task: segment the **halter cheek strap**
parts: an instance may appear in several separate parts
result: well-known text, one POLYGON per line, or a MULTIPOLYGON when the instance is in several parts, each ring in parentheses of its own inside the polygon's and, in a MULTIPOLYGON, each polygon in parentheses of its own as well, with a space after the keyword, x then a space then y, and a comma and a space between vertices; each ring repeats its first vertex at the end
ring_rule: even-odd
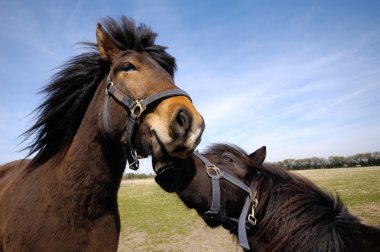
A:
MULTIPOLYGON (((239 245, 246 250, 250 249, 247 237, 247 227, 255 226, 256 224, 255 210, 257 207, 258 202, 257 193, 256 189, 252 192, 251 188, 246 185, 241 181, 235 177, 226 172, 221 170, 216 166, 212 163, 204 156, 197 151, 193 152, 205 165, 208 176, 212 179, 212 202, 209 210, 203 214, 209 218, 216 218, 219 216, 224 221, 238 224, 238 235, 239 245), (220 201, 221 197, 220 188, 220 179, 223 179, 232 184, 245 191, 248 195, 246 199, 240 215, 239 219, 233 218, 234 217, 221 216, 220 207, 220 201)), ((253 184, 253 188, 256 188, 257 186, 253 184)))
POLYGON ((127 109, 129 117, 127 126, 126 130, 128 138, 128 143, 124 146, 124 150, 129 164, 129 168, 135 170, 139 169, 139 164, 137 152, 133 147, 133 137, 138 119, 148 107, 152 104, 174 96, 185 96, 191 101, 190 96, 184 91, 180 89, 176 89, 166 90, 152 95, 140 100, 134 100, 122 93, 119 89, 115 87, 109 75, 108 74, 107 82, 105 100, 103 108, 103 126, 108 135, 112 137, 111 126, 109 120, 109 97, 111 96, 120 103, 127 109))

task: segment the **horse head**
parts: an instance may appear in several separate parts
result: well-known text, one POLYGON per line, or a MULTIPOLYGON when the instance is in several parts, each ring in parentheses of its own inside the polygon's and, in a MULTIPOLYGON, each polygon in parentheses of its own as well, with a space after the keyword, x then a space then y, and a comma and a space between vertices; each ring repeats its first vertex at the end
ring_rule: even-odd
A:
MULTIPOLYGON (((174 58, 165 52, 165 48, 154 44, 154 38, 156 34, 152 33, 148 27, 142 25, 135 30, 136 34, 142 38, 137 42, 132 42, 132 46, 127 47, 116 40, 118 35, 122 33, 117 31, 122 28, 112 21, 105 24, 106 29, 99 23, 96 31, 97 45, 101 58, 108 64, 110 69, 106 82, 106 95, 113 98, 106 99, 103 109, 103 130, 125 146, 129 147, 128 152, 132 152, 132 161, 128 157, 129 164, 137 159, 136 151, 139 156, 153 155, 155 159, 162 160, 169 158, 186 158, 192 153, 200 141, 204 126, 203 118, 193 105, 187 93, 177 88, 173 79, 175 64, 174 58)), ((125 27, 131 22, 124 22, 125 27)), ((131 37, 130 40, 137 39, 131 37)))
POLYGON ((33 159, 16 161, 0 167, 0 203, 0 251, 117 251, 120 229, 120 220, 117 201, 117 194, 127 160, 132 169, 138 169, 138 157, 152 155, 158 160, 164 160, 168 158, 186 158, 192 153, 199 142, 204 128, 203 118, 194 107, 187 93, 177 88, 173 80, 176 60, 166 52, 165 48, 154 43, 156 35, 145 25, 136 26, 132 20, 122 16, 120 23, 110 17, 96 27, 97 43, 84 43, 90 50, 73 57, 64 64, 42 91, 47 96, 36 110, 36 121, 24 135, 31 143, 27 148, 33 159), (16 216, 26 217, 21 219, 16 216))
MULTIPOLYGON (((202 155, 194 154, 191 158, 184 160, 176 159, 162 167, 155 167, 159 171, 156 177, 156 181, 162 188, 168 192, 176 192, 187 207, 194 208, 209 226, 223 225, 230 230, 229 223, 223 221, 223 216, 238 218, 241 212, 247 192, 241 189, 241 187, 249 187, 251 183, 253 175, 257 172, 257 168, 263 163, 266 155, 266 148, 263 147, 248 155, 241 149, 235 146, 219 144, 211 147, 202 155), (220 183, 220 200, 218 212, 215 216, 208 214, 213 207, 214 195, 214 191, 212 178, 217 172, 220 178, 229 176, 233 177, 234 183, 227 181, 227 179, 221 179, 216 183, 220 183), (201 156, 205 157, 206 161, 202 160, 201 156), (240 188, 236 184, 242 185, 240 188)), ((155 166, 160 166, 163 162, 155 162, 155 166)))

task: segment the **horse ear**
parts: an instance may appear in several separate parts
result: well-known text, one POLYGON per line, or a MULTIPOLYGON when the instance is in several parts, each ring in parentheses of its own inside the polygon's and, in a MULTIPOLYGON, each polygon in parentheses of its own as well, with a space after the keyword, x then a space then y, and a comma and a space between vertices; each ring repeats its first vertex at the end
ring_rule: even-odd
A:
POLYGON ((259 167, 264 161, 266 157, 266 146, 264 146, 260 148, 256 150, 256 151, 249 155, 249 157, 255 167, 259 167))
POLYGON ((98 49, 101 57, 105 60, 111 62, 116 58, 116 56, 120 51, 120 50, 115 43, 108 33, 105 31, 100 23, 97 24, 96 34, 98 49))

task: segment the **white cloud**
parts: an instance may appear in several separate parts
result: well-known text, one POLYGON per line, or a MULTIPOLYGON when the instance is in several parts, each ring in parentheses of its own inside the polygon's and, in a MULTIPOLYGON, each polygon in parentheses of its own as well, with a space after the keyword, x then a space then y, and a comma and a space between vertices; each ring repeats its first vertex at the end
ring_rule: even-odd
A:
MULTIPOLYGON (((169 46, 169 52, 177 57, 179 68, 176 79, 179 86, 190 93, 195 104, 206 120, 206 129, 200 149, 212 142, 230 142, 240 145, 250 151, 263 145, 268 145, 268 157, 273 161, 291 157, 322 156, 380 150, 378 135, 380 100, 379 95, 380 63, 378 51, 380 32, 378 28, 353 29, 357 23, 345 21, 341 23, 329 20, 320 23, 322 13, 321 6, 317 4, 299 11, 293 8, 281 13, 257 13, 262 7, 257 2, 248 5, 257 15, 248 14, 243 11, 239 15, 231 16, 229 12, 239 13, 239 6, 232 10, 222 10, 207 17, 199 15, 203 10, 188 4, 184 7, 173 1, 158 2, 154 1, 144 2, 121 2, 115 7, 99 2, 80 1, 68 7, 63 0, 54 10, 46 9, 39 18, 36 11, 15 2, 9 13, 1 11, 0 36, 17 42, 18 46, 29 48, 28 52, 35 57, 36 64, 48 64, 50 69, 57 67, 56 63, 75 53, 71 45, 82 40, 94 40, 96 17, 101 18, 107 13, 114 14, 126 9, 126 15, 132 15, 137 22, 143 21, 152 27, 159 34, 157 42, 169 46), (42 62, 39 54, 44 55, 48 62, 42 62), (330 24, 331 30, 324 30, 330 24)), ((13 137, 2 139, 5 146, 13 144, 14 138, 28 127, 16 126, 18 119, 8 113, 0 126, 3 134, 13 137)), ((0 103, 2 111, 10 111, 7 104, 0 103)), ((2 63, 18 59, 8 57, 1 59, 2 63)), ((18 73, 7 73, 4 79, 9 79, 18 73)), ((16 95, 19 91, 16 87, 11 95, 16 95)), ((244 10, 249 7, 240 4, 244 10)), ((42 83, 35 83, 38 88, 42 83)), ((368 27, 363 23, 361 27, 368 27)))

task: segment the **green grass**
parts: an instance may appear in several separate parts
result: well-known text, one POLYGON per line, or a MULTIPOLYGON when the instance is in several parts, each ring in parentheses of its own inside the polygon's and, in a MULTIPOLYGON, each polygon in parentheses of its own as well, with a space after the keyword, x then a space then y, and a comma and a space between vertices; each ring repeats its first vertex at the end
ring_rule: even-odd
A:
MULTIPOLYGON (((195 212, 188 209, 180 201, 175 194, 170 194, 165 192, 154 183, 149 183, 141 185, 136 185, 125 187, 121 187, 119 193, 119 208, 120 212, 122 229, 121 236, 121 242, 127 237, 129 232, 137 233, 141 236, 145 237, 144 242, 138 247, 143 251, 151 250, 161 244, 165 245, 169 239, 172 242, 180 242, 180 237, 188 235, 192 229, 194 221, 198 219, 195 212)), ((128 248, 130 247, 128 241, 128 248)), ((132 250, 136 251, 137 248, 132 250)), ((162 251, 166 251, 164 248, 162 251)))
MULTIPOLYGON (((205 251, 206 246, 210 243, 209 239, 213 235, 213 244, 223 244, 218 250, 229 251, 236 251, 235 242, 228 235, 208 228, 194 210, 187 209, 175 194, 166 193, 154 183, 136 183, 133 185, 120 187, 119 196, 119 207, 122 227, 120 240, 119 251, 205 251)), ((300 171, 296 172, 310 179, 323 188, 339 195, 350 211, 362 218, 365 223, 376 225, 380 225, 380 167, 374 168, 356 168, 300 171)), ((213 246, 208 251, 216 251, 213 246)))

